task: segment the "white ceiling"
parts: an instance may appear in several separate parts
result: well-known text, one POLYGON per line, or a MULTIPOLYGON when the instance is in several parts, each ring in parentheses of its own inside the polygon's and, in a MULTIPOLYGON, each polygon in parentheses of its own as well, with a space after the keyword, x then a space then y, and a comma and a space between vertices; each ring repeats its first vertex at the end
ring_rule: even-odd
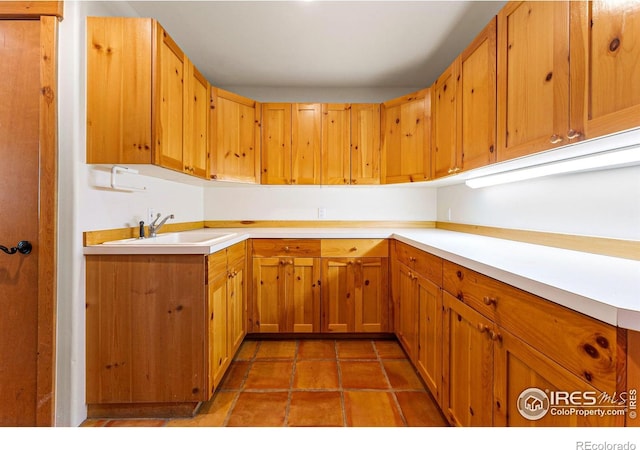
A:
POLYGON ((307 88, 358 88, 369 87, 384 88, 395 87, 420 88, 429 86, 501 8, 506 2, 472 1, 180 1, 129 1, 130 6, 142 17, 152 17, 158 20, 212 84, 219 86, 245 86, 307 88))

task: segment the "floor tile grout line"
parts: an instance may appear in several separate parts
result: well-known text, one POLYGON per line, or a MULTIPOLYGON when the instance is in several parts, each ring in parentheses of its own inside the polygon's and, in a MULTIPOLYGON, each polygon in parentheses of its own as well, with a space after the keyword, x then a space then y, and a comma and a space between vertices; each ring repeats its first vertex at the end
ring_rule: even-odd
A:
POLYGON ((258 341, 258 342, 252 356, 248 361, 249 363, 245 373, 239 387, 238 391, 234 397, 231 406, 230 406, 222 426, 227 427, 230 420, 232 414, 236 406, 238 401, 241 394, 244 390, 244 386, 249 373, 257 355, 259 349, 263 341, 258 341))
POLYGON ((342 374, 339 357, 338 348, 338 344, 337 340, 334 340, 334 350, 336 365, 338 380, 338 386, 340 394, 340 401, 343 423, 343 427, 348 427, 345 400, 345 395, 343 387, 342 374))
MULTIPOLYGON (((379 354, 377 347, 374 342, 372 342, 375 352, 378 358, 379 363, 384 377, 389 387, 393 388, 382 359, 379 354)), ((395 391, 391 390, 390 394, 397 408, 399 414, 404 426, 409 426, 403 412, 396 395, 395 396, 395 391)))
POLYGON ((292 368, 290 376, 288 393, 283 426, 287 427, 289 426, 288 422, 293 392, 293 385, 295 377, 297 361, 298 354, 299 348, 299 340, 295 340, 295 347, 292 368))

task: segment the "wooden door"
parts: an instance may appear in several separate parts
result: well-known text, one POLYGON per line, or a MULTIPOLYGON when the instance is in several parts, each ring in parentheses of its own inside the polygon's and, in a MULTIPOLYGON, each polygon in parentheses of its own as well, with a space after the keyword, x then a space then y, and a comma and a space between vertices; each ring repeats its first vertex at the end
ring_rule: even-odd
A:
POLYGON ((442 309, 442 292, 439 287, 419 275, 416 280, 417 286, 417 344, 415 365, 432 394, 437 401, 441 403, 442 365, 442 346, 443 342, 442 325, 443 314, 442 309))
POLYGON ((432 164, 434 178, 439 178, 459 171, 457 156, 458 150, 456 140, 457 120, 456 93, 458 82, 457 59, 436 81, 433 88, 433 101, 432 125, 433 141, 432 164))
POLYGON ((262 184, 291 184, 292 163, 291 152, 291 104, 287 103, 264 103, 262 106, 262 156, 261 163, 262 167, 261 180, 262 184))
POLYGON ((431 125, 431 92, 429 88, 383 103, 382 116, 382 168, 381 177, 384 183, 393 183, 427 181, 430 175, 431 125))
MULTIPOLYGON (((544 393, 555 391, 587 393, 599 398, 602 393, 586 382, 553 361, 524 342, 503 329, 499 329, 499 339, 496 340, 494 372, 495 376, 494 393, 494 425, 523 427, 532 426, 588 427, 597 426, 624 426, 625 415, 585 416, 570 413, 570 408, 575 405, 559 402, 556 409, 569 413, 568 415, 554 414, 550 409, 544 414, 544 409, 527 411, 524 405, 525 397, 520 400, 521 394, 527 390, 534 388, 544 393)), ((607 409, 614 409, 615 404, 605 402, 600 405, 607 409)), ((607 395, 615 395, 612 391, 607 395)), ((542 405, 548 408, 550 404, 542 405)), ((576 409, 581 409, 579 405, 576 409)))
POLYGON ((158 94, 156 105, 155 136, 156 143, 155 163, 163 167, 183 172, 184 99, 185 55, 165 30, 158 26, 156 75, 158 94))
POLYGON ((568 144, 567 133, 569 129, 569 2, 562 1, 544 2, 509 2, 498 14, 498 87, 497 160, 502 161, 568 144))
POLYGON ((355 262, 356 271, 355 292, 355 316, 354 331, 359 332, 389 332, 388 270, 388 258, 382 258, 368 257, 366 258, 358 258, 355 262))
POLYGON ((496 56, 497 42, 496 19, 494 18, 462 53, 459 58, 459 71, 460 79, 456 91, 456 104, 457 156, 456 167, 462 170, 468 170, 480 167, 495 162, 496 153, 495 149, 496 131, 496 56))
POLYGON ((457 426, 492 426, 493 410, 493 380, 494 362, 492 333, 495 333, 493 323, 445 291, 443 295, 444 315, 443 380, 442 402, 443 411, 450 423, 457 426))
POLYGON ((279 332, 284 331, 284 325, 286 322, 286 295, 283 265, 284 260, 276 257, 270 257, 266 258, 254 258, 253 261, 253 332, 279 332))
POLYGON ((321 180, 321 152, 322 134, 321 130, 322 118, 322 111, 321 104, 317 103, 311 104, 294 104, 292 112, 291 157, 292 172, 291 183, 303 185, 306 184, 315 185, 320 184, 321 180))
POLYGON ((571 124, 568 139, 592 138, 640 126, 640 85, 637 81, 640 77, 640 3, 632 1, 618 2, 604 0, 571 2, 571 124))
POLYGON ((351 104, 351 140, 350 151, 351 155, 350 159, 351 163, 351 184, 380 184, 380 161, 381 157, 380 142, 380 104, 351 104))
POLYGON ((211 146, 210 169, 212 179, 228 181, 239 181, 249 183, 259 183, 260 178, 259 137, 259 125, 260 105, 256 102, 247 98, 213 87, 211 91, 212 103, 210 148, 211 146))
POLYGON ((320 331, 320 263, 319 258, 299 258, 282 258, 285 274, 286 294, 286 319, 284 331, 309 333, 320 331))
POLYGON ((184 172, 202 178, 208 178, 207 174, 209 155, 208 131, 209 125, 209 83, 187 57, 185 66, 184 99, 184 118, 183 167, 184 172))
POLYGON ((341 332, 354 331, 355 323, 355 289, 356 280, 353 260, 350 258, 322 258, 322 330, 326 332, 341 332))
POLYGON ((232 359, 246 335, 246 300, 244 284, 246 276, 245 263, 245 259, 243 258, 229 263, 227 275, 227 320, 229 344, 229 354, 232 359))
POLYGON ((230 346, 228 329, 232 327, 227 320, 228 313, 227 296, 227 280, 226 273, 222 272, 214 280, 210 282, 208 289, 208 321, 209 356, 208 360, 209 364, 209 381, 210 391, 208 394, 207 399, 212 395, 215 389, 219 384, 229 363, 230 354, 229 350, 230 346))
POLYGON ((36 422, 37 392, 38 310, 38 239, 39 221, 38 207, 39 191, 39 95, 40 21, 0 20, 0 80, 1 101, 0 109, 0 201, 3 211, 0 215, 0 245, 10 248, 15 247, 19 241, 29 241, 35 250, 28 254, 17 253, 10 255, 0 252, 0 302, 3 311, 0 315, 0 360, 2 364, 0 371, 0 426, 34 426, 36 422))
POLYGON ((397 285, 398 291, 396 317, 396 334, 405 351, 411 360, 415 362, 417 345, 417 315, 416 292, 415 276, 411 270, 403 264, 397 264, 396 275, 397 273, 397 285))
POLYGON ((350 184, 351 180, 351 162, 350 153, 351 131, 351 116, 349 104, 322 104, 322 173, 321 184, 328 185, 341 185, 350 184))

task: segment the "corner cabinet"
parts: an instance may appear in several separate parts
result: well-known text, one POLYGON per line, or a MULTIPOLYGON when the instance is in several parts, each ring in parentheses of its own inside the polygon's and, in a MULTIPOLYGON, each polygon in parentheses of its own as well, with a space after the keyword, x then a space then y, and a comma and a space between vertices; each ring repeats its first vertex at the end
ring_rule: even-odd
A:
POLYGON ((150 19, 102 17, 88 17, 87 25, 87 164, 153 164, 206 179, 208 162, 208 146, 209 84, 157 21, 150 19))
POLYGON ((382 164, 381 177, 381 182, 385 184, 427 181, 430 177, 431 127, 431 92, 430 87, 417 92, 385 102, 381 107, 382 164))
POLYGON ((86 255, 86 397, 89 417, 129 416, 132 412, 142 416, 170 416, 191 414, 196 404, 209 399, 219 384, 246 332, 246 301, 244 281, 245 265, 245 242, 210 255, 86 255))

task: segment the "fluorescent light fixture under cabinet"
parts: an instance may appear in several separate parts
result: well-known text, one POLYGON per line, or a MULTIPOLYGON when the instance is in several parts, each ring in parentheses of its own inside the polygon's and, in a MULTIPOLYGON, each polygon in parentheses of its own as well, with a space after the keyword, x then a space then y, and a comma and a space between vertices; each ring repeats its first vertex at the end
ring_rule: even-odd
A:
POLYGON ((465 184, 474 189, 542 177, 551 175, 598 169, 602 169, 617 166, 630 165, 640 163, 640 146, 634 146, 600 153, 583 157, 579 157, 566 160, 529 167, 465 180, 465 184))

